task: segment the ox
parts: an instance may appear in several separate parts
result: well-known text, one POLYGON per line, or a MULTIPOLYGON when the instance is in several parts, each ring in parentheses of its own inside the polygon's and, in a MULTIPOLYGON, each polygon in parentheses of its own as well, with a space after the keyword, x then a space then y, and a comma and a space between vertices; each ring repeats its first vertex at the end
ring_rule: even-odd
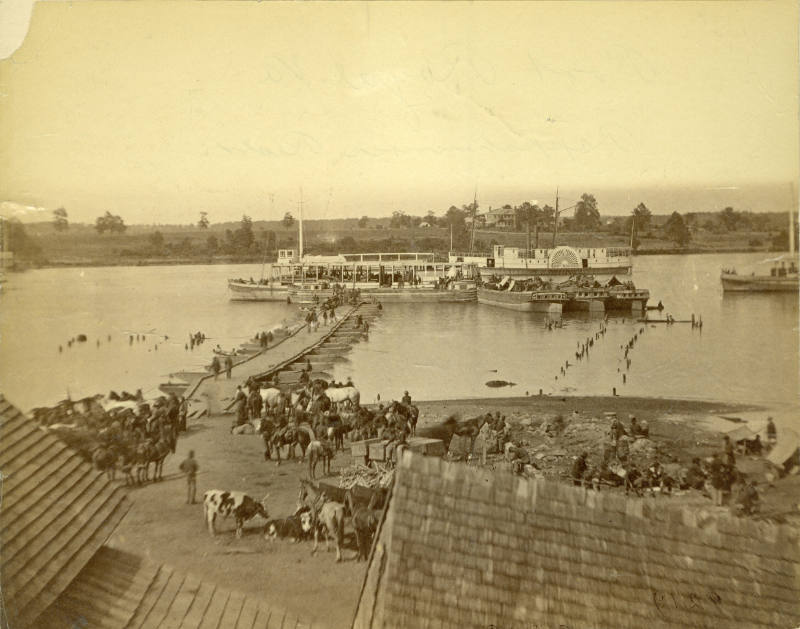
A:
POLYGON ((236 537, 241 539, 244 523, 258 515, 268 520, 268 513, 265 506, 266 496, 262 501, 258 502, 243 492, 219 490, 215 489, 204 492, 204 514, 206 523, 211 536, 215 535, 215 522, 217 515, 225 517, 234 516, 236 523, 236 537))

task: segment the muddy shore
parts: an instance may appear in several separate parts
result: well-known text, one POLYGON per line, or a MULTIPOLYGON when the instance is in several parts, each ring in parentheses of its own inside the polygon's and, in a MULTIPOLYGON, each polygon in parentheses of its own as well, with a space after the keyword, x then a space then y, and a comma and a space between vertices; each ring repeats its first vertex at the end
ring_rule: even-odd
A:
MULTIPOLYGON (((219 414, 193 421, 179 440, 176 454, 166 459, 164 480, 131 490, 133 506, 109 543, 202 576, 212 577, 222 587, 230 587, 262 598, 326 627, 347 627, 351 623, 366 565, 355 561, 355 548, 348 539, 343 561, 337 565, 333 552, 323 550, 312 556, 310 542, 268 541, 263 538, 263 521, 258 517, 247 524, 242 539, 235 539, 233 522, 222 520, 217 536, 212 538, 204 527, 202 504, 186 505, 184 481, 177 468, 190 450, 194 450, 199 463, 198 500, 207 489, 237 489, 259 498, 266 495, 271 517, 284 517, 294 510, 299 486, 298 479, 308 475, 307 466, 298 462, 285 462, 280 466, 263 458, 263 443, 258 435, 232 435, 230 431, 231 415, 219 414)), ((682 460, 720 449, 721 434, 711 428, 710 417, 753 408, 740 405, 645 398, 580 397, 550 398, 533 397, 420 402, 420 432, 454 414, 464 419, 490 412, 504 414, 518 436, 533 442, 526 434, 557 414, 601 421, 604 412, 616 412, 625 423, 630 413, 649 422, 652 440, 669 444, 668 452, 682 460)), ((800 487, 791 476, 788 482, 764 493, 765 506, 784 511, 800 487)), ((665 508, 680 501, 713 511, 710 500, 694 491, 682 496, 656 498, 665 508)), ((336 455, 328 482, 335 483, 339 471, 352 463, 348 449, 336 455)))

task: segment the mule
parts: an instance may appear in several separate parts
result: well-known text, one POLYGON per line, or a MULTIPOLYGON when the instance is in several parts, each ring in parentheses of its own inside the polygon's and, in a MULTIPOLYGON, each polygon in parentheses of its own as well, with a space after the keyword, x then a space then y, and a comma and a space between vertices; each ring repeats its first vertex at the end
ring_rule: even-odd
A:
POLYGON ((357 549, 357 554, 356 561, 360 561, 361 559, 368 560, 373 538, 381 521, 382 510, 375 507, 379 499, 379 493, 374 493, 367 507, 358 507, 355 502, 351 490, 348 490, 345 495, 345 503, 351 514, 351 522, 355 533, 357 549))
POLYGON ((312 550, 312 555, 317 551, 320 532, 325 536, 326 550, 329 551, 329 543, 332 538, 335 543, 337 557, 336 562, 341 561, 341 547, 343 543, 345 512, 345 504, 328 500, 327 496, 308 479, 300 479, 301 486, 298 498, 299 506, 308 506, 312 515, 312 524, 314 532, 314 546, 312 550))

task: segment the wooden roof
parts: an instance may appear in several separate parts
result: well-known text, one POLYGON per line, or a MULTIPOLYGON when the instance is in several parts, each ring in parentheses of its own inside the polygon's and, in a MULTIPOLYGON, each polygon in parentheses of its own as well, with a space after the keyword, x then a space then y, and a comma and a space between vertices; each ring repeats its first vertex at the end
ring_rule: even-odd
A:
POLYGON ((43 431, 14 407, 0 393, 0 470, 2 474, 2 508, 0 512, 0 580, 3 592, 3 605, 0 625, 21 629, 29 626, 69 584, 106 540, 130 506, 123 487, 97 472, 76 453, 55 437, 43 431))
POLYGON ((670 498, 636 499, 609 492, 598 492, 543 480, 525 480, 507 473, 493 473, 407 452, 397 468, 392 495, 371 557, 353 625, 355 629, 401 628, 538 627, 647 627, 651 629, 694 627, 748 627, 794 627, 800 623, 800 554, 797 531, 784 526, 727 517, 715 519, 704 513, 669 506, 670 498))
POLYGON ((36 625, 42 629, 62 629, 66 627, 87 627, 93 629, 138 629, 164 627, 187 629, 213 628, 228 629, 310 629, 311 626, 284 612, 245 595, 217 587, 214 584, 125 552, 104 546, 94 556, 71 584, 45 612, 36 625))

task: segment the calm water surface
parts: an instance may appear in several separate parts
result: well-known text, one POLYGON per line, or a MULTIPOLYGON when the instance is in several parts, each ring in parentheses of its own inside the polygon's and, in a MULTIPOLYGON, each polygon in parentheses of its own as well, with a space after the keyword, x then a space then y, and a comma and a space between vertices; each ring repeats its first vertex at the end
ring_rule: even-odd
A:
MULTIPOLYGON (((649 326, 629 356, 633 360, 624 385, 625 364, 621 347, 640 326, 627 317, 610 317, 607 334, 595 343, 590 356, 560 375, 565 360, 575 364, 576 345, 598 329, 599 319, 565 315, 563 328, 547 331, 543 315, 521 313, 475 304, 385 304, 383 316, 372 327, 369 342, 357 344, 344 361, 334 363, 331 371, 338 380, 353 377, 365 400, 399 398, 407 388, 415 399, 501 396, 539 393, 610 394, 613 386, 620 394, 768 403, 797 403, 799 394, 798 295, 723 295, 719 281, 719 269, 734 265, 742 269, 762 258, 754 254, 651 256, 636 258, 634 281, 651 291, 653 305, 661 299, 675 319, 688 319, 693 312, 703 317, 702 333, 684 324, 649 326), (515 381, 516 387, 495 389, 484 386, 489 379, 515 381)), ((236 303, 227 300, 226 278, 259 276, 259 265, 48 269, 12 275, 3 290, 0 308, 0 391, 24 409, 55 402, 69 393, 74 397, 117 389, 153 391, 172 371, 200 369, 210 361, 214 344, 229 348, 293 314, 293 307, 280 303, 236 303), (184 348, 189 332, 202 330, 211 340, 192 352, 184 348), (89 341, 67 349, 66 341, 83 332, 89 341), (145 334, 144 341, 129 344, 129 334, 145 334)))

